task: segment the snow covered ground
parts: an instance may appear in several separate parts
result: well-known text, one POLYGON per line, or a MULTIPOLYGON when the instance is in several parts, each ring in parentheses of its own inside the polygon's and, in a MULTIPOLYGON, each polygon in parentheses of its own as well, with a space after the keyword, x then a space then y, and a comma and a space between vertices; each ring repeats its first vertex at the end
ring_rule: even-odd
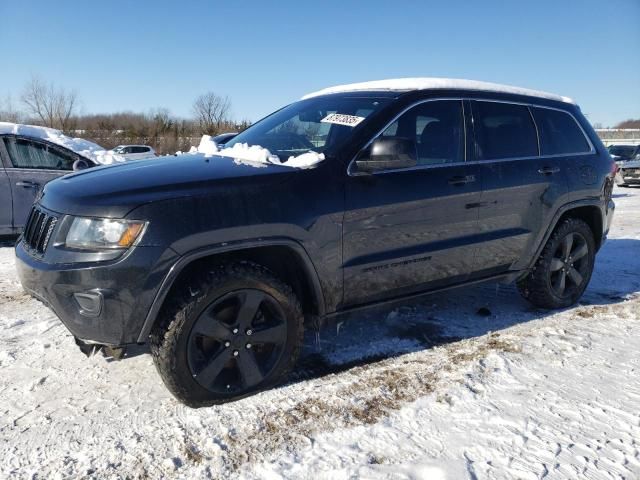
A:
POLYGON ((23 294, 14 273, 12 248, 0 248, 0 478, 197 478, 237 476, 252 478, 407 478, 437 479, 640 478, 640 189, 615 189, 618 208, 611 237, 599 255, 593 280, 579 307, 553 313, 532 308, 509 286, 485 285, 433 296, 419 305, 362 314, 339 326, 308 335, 306 351, 290 384, 228 405, 193 411, 177 403, 165 390, 148 355, 138 355, 120 362, 108 362, 100 356, 86 359, 74 345, 72 337, 46 308, 23 294))

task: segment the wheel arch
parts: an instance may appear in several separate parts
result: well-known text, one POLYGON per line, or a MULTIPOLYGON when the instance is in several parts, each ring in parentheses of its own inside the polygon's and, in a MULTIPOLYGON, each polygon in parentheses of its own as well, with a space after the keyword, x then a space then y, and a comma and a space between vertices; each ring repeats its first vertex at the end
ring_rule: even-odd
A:
POLYGON ((597 252, 603 243, 604 219, 602 209, 599 202, 586 200, 584 201, 573 202, 565 205, 558 210, 538 246, 532 258, 528 267, 523 273, 524 275, 535 264, 548 240, 559 224, 566 218, 577 218, 582 220, 589 225, 593 233, 597 252))
POLYGON ((593 205, 585 205, 572 208, 563 213, 558 220, 557 224, 561 223, 566 218, 576 218, 584 221, 590 227, 593 234, 596 245, 596 251, 598 251, 602 245, 603 227, 603 220, 602 213, 599 206, 593 205))
POLYGON ((275 239, 267 242, 263 240, 219 247, 207 247, 189 252, 181 257, 171 268, 163 280, 146 317, 138 337, 138 343, 145 343, 157 319, 159 312, 174 289, 195 270, 217 263, 233 261, 251 261, 266 267, 282 280, 288 283, 299 298, 305 315, 325 316, 325 301, 316 269, 307 253, 298 242, 287 239, 275 239))

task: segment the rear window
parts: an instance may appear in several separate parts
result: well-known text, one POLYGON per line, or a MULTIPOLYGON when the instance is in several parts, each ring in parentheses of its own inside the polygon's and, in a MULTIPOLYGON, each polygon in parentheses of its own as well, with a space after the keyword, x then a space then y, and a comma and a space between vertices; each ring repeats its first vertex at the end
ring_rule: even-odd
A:
POLYGON ((539 131, 541 152, 542 155, 551 155, 581 153, 587 153, 591 151, 591 147, 581 129, 572 116, 565 112, 545 108, 533 107, 532 110, 539 131))
POLYGON ((480 158, 487 160, 538 156, 537 134, 528 107, 522 105, 494 102, 474 101, 474 124, 480 158))

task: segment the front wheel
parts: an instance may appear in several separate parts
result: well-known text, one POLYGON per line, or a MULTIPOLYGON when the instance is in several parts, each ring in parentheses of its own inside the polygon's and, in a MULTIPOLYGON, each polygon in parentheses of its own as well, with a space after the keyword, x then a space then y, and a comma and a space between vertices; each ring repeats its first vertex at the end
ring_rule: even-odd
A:
POLYGON ((590 280, 595 262, 595 243, 591 229, 583 220, 572 218, 566 218, 556 229, 545 245, 543 251, 532 270, 525 278, 518 282, 518 287, 523 297, 536 306, 551 309, 564 308, 575 304, 582 295, 590 280))
POLYGON ((294 364, 302 346, 303 316, 299 302, 291 288, 260 265, 246 262, 218 266, 183 288, 183 292, 170 299, 151 335, 151 350, 156 367, 166 386, 182 402, 194 408, 235 400, 272 386, 283 380, 294 364))

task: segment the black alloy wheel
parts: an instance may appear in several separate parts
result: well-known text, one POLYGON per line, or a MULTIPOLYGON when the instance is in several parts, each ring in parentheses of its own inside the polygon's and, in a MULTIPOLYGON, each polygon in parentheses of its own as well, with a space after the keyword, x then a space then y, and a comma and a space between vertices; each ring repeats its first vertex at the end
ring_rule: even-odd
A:
POLYGON ((194 324, 188 339, 188 364, 194 379, 204 388, 214 393, 221 394, 240 392, 253 388, 270 375, 284 351, 287 338, 286 317, 278 302, 267 293, 256 289, 242 289, 230 292, 216 300, 206 307, 194 324))
POLYGON ((585 238, 578 232, 570 232, 561 240, 551 261, 549 272, 552 289, 559 298, 569 298, 577 290, 581 289, 585 280, 589 275, 589 264, 588 260, 589 247, 585 238))

